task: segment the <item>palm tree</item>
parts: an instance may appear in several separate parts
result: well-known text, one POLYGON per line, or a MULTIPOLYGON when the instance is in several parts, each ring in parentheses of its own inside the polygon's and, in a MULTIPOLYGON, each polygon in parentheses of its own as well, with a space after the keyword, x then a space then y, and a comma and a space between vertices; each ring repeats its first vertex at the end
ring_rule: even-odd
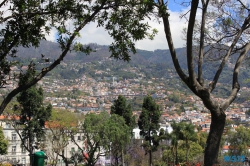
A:
POLYGON ((168 134, 167 137, 168 140, 171 140, 171 144, 173 152, 173 157, 175 165, 179 164, 178 163, 178 142, 180 138, 180 127, 178 123, 174 122, 173 122, 171 126, 172 126, 173 130, 172 133, 168 134))
POLYGON ((185 141, 186 147, 186 162, 188 162, 189 156, 190 146, 189 141, 196 141, 197 139, 197 135, 195 131, 194 130, 194 125, 190 123, 183 123, 182 130, 180 131, 181 133, 182 140, 185 141))
POLYGON ((186 162, 188 162, 188 158, 190 149, 189 141, 196 141, 197 139, 197 135, 194 130, 195 126, 190 123, 182 122, 178 123, 174 122, 172 124, 173 132, 170 134, 168 134, 168 139, 172 140, 171 141, 171 143, 175 150, 175 164, 178 164, 178 141, 181 140, 185 141, 186 149, 186 162))

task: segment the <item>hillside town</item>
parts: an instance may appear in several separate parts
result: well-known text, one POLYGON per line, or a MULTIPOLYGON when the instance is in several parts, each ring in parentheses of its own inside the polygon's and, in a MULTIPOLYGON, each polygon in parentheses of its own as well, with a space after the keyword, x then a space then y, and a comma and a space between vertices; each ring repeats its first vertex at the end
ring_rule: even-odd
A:
MULTIPOLYGON (((111 112, 110 110, 114 100, 120 95, 124 96, 129 101, 135 100, 138 98, 142 98, 148 95, 152 96, 157 103, 161 108, 162 112, 161 117, 161 128, 170 133, 172 132, 171 123, 172 121, 179 122, 186 121, 190 122, 199 128, 200 130, 208 133, 211 121, 211 116, 208 110, 204 106, 201 100, 191 93, 181 91, 175 88, 168 88, 165 82, 170 82, 177 76, 173 73, 169 72, 169 78, 156 78, 146 79, 142 72, 140 74, 136 68, 128 68, 126 72, 133 72, 138 74, 139 78, 129 79, 120 79, 116 76, 105 77, 96 79, 85 75, 79 78, 73 80, 59 79, 52 77, 46 77, 37 83, 42 87, 45 95, 44 98, 44 103, 52 105, 54 109, 61 110, 66 110, 72 112, 83 114, 94 113, 98 114, 103 111, 111 112)), ((21 142, 14 130, 6 120, 7 116, 1 116, 0 118, 4 133, 10 141, 10 145, 8 149, 8 153, 5 157, 10 159, 14 163, 18 163, 22 165, 29 163, 29 154, 21 146, 21 142)), ((249 105, 250 101, 246 101, 242 103, 233 103, 227 111, 226 110, 227 119, 233 122, 231 127, 233 129, 240 125, 248 126, 250 121, 248 114, 246 112, 250 109, 249 105)), ((4 96, 4 94, 15 87, 17 81, 10 81, 7 87, 2 90, 1 96, 4 96)), ((77 149, 77 147, 71 143, 67 148, 71 150, 66 150, 66 156, 70 156, 72 149, 77 149)), ((141 139, 140 132, 138 128, 133 129, 135 139, 141 139)), ((133 107, 133 113, 136 117, 137 120, 141 112, 140 108, 134 109, 133 107)), ((101 158, 99 162, 104 163, 109 163, 109 159, 101 158)), ((95 73, 109 72, 108 68, 104 71, 96 70, 95 73)), ((249 92, 250 88, 243 87, 241 91, 249 92)), ((180 81, 176 84, 177 88, 181 84, 180 81)), ((229 147, 225 145, 225 153, 229 147)), ((18 70, 14 66, 13 71, 18 70)), ((217 98, 217 100, 223 100, 223 98, 217 98)), ((61 158, 59 163, 63 162, 61 158)))
MULTIPOLYGON (((134 67, 134 68, 123 69, 127 71, 125 72, 137 73, 138 77, 131 79, 121 79, 116 76, 92 78, 84 74, 79 78, 73 80, 57 79, 52 76, 43 78, 42 80, 38 82, 38 85, 42 87, 44 92, 44 103, 50 103, 55 109, 65 109, 72 112, 78 112, 86 114, 86 113, 91 112, 110 111, 113 100, 117 99, 118 95, 121 95, 125 97, 129 100, 133 100, 137 98, 142 98, 148 95, 151 95, 161 107, 162 111, 162 123, 174 121, 180 122, 189 120, 194 124, 201 126, 206 130, 205 128, 209 127, 210 121, 210 115, 208 111, 204 106, 201 100, 191 92, 188 93, 186 87, 181 87, 181 82, 174 71, 169 71, 168 78, 153 78, 147 79, 143 73, 139 73, 138 69, 134 67), (173 77, 177 79, 176 87, 170 88, 167 83, 173 81, 173 77), (174 97, 178 99, 173 101, 169 98, 174 97), (178 90, 178 87, 185 90, 182 91, 178 90), (178 110, 182 109, 178 114, 178 110)), ((233 103, 226 112, 227 118, 238 123, 248 124, 250 120, 246 113, 250 108, 250 100, 246 100, 242 103, 233 103)), ((7 87, 1 90, 0 96, 4 96, 4 94, 14 88, 17 84, 17 80, 13 81, 10 80, 7 87)), ((242 87, 240 92, 238 95, 240 98, 241 93, 248 93, 250 89, 246 87, 242 87)), ((78 63, 70 66, 64 63, 65 67, 70 67, 75 70, 79 69, 78 63)), ((132 108, 134 115, 140 115, 140 108, 136 109, 132 108)), ((105 70, 107 71, 95 70, 95 74, 109 72, 109 67, 105 70)), ((18 71, 17 67, 13 67, 13 72, 18 71)), ((98 63, 104 63, 108 59, 104 59, 98 63)), ((216 99, 223 101, 223 97, 216 99)))

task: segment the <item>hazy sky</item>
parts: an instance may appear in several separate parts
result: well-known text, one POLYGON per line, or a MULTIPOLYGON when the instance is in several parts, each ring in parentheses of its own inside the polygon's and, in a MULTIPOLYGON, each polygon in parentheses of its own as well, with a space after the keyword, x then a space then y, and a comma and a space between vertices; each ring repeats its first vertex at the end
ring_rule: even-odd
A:
MULTIPOLYGON (((179 14, 181 11, 181 6, 173 0, 169 0, 169 5, 170 21, 172 33, 173 41, 174 39, 174 44, 176 48, 184 47, 185 43, 182 39, 182 33, 181 35, 182 30, 185 26, 185 21, 184 19, 180 19, 179 14)), ((82 38, 78 38, 78 41, 82 43, 82 44, 95 43, 102 45, 108 45, 112 43, 112 39, 105 30, 104 28, 99 27, 98 28, 96 23, 91 23, 86 26, 83 29, 80 33, 82 38)), ((154 40, 145 39, 141 41, 136 42, 136 48, 140 49, 154 51, 152 50, 161 49, 168 49, 167 41, 166 41, 163 24, 153 20, 148 20, 148 22, 152 28, 156 28, 158 30, 158 34, 155 36, 154 40)), ((47 39, 53 41, 55 41, 56 32, 54 31, 49 35, 47 39)))

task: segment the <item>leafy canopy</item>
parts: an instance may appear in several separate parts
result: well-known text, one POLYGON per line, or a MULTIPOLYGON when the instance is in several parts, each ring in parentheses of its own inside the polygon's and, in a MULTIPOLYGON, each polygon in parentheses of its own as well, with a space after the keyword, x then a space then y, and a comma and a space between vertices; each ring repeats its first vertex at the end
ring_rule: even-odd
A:
MULTIPOLYGON (((97 0, 95 1, 91 0, 87 1, 77 0, 22 0, 18 1, 14 0, 5 0, 0 5, 1 10, 0 17, 0 23, 4 25, 0 31, 0 87, 4 87, 9 79, 10 78, 16 79, 18 77, 9 77, 12 66, 16 65, 23 66, 16 57, 17 49, 18 46, 29 47, 33 46, 38 48, 40 41, 46 39, 46 35, 52 35, 53 30, 56 30, 57 41, 60 45, 61 51, 56 59, 38 72, 37 73, 30 82, 19 86, 9 93, 0 106, 0 113, 2 113, 7 104, 10 102, 13 97, 23 90, 25 90, 35 84, 45 76, 49 72, 55 68, 62 61, 69 51, 81 51, 87 54, 94 50, 90 46, 86 46, 76 40, 80 37, 80 31, 84 31, 84 27, 91 22, 97 23, 97 27, 104 27, 113 39, 113 41, 110 46, 111 56, 117 59, 121 59, 126 61, 130 60, 130 52, 135 53, 136 51, 134 42, 149 37, 151 40, 157 32, 156 30, 149 31, 150 27, 144 19, 150 16, 153 9, 152 5, 155 1, 151 0, 143 1, 132 0, 128 1, 120 0, 97 0)), ((42 60, 50 58, 50 56, 42 52, 42 60)))
MULTIPOLYGON (((41 87, 38 88, 35 84, 33 86, 26 90, 22 91, 18 97, 17 96, 17 100, 19 104, 15 106, 15 110, 20 111, 20 125, 23 125, 22 132, 22 141, 26 140, 34 140, 35 137, 39 139, 41 139, 44 135, 45 134, 43 129, 45 125, 45 122, 48 121, 48 120, 51 115, 52 106, 50 104, 46 107, 44 106, 43 101, 43 91, 41 87)), ((19 85, 26 84, 24 83, 28 82, 34 77, 35 73, 34 69, 33 68, 31 64, 26 72, 21 74, 19 80, 19 85)))

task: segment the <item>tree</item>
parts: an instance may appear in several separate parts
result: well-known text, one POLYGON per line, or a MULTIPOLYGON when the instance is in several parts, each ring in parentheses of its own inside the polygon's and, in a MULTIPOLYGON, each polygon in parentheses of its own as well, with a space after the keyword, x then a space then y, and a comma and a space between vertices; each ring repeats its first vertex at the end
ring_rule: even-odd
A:
POLYGON ((249 155, 248 148, 250 144, 250 129, 247 128, 242 126, 238 126, 240 127, 236 128, 236 132, 235 132, 232 131, 228 133, 228 143, 230 144, 229 149, 229 154, 233 156, 234 155, 238 156, 239 155, 249 155))
POLYGON ((119 95, 117 100, 114 100, 114 104, 111 107, 111 114, 116 114, 123 117, 126 123, 131 129, 132 130, 135 126, 135 117, 133 116, 132 109, 130 104, 127 104, 126 98, 124 96, 120 95, 119 95))
MULTIPOLYGON (((193 161, 195 158, 200 156, 204 150, 199 144, 192 141, 190 141, 189 145, 190 153, 189 155, 190 161, 193 161)), ((182 139, 178 145, 178 159, 179 163, 186 163, 188 164, 193 162, 186 162, 186 153, 187 149, 186 144, 182 139)), ((163 161, 167 161, 169 163, 175 162, 175 160, 172 154, 173 153, 171 149, 167 149, 163 151, 163 157, 162 155, 163 161)))
POLYGON ((187 85, 189 89, 203 101, 204 105, 211 112, 211 123, 209 135, 207 141, 207 145, 205 149, 204 162, 205 166, 211 166, 217 163, 217 161, 220 143, 226 120, 226 116, 225 111, 235 99, 240 88, 238 77, 240 67, 250 49, 249 34, 250 21, 249 4, 240 0, 225 1, 195 0, 190 1, 189 17, 185 14, 181 16, 188 20, 188 27, 185 31, 186 44, 187 72, 180 66, 173 42, 169 19, 171 17, 167 10, 167 1, 165 4, 164 0, 158 0, 158 4, 155 4, 159 10, 159 14, 163 21, 164 28, 168 45, 175 68, 182 81, 187 85), (218 100, 213 97, 212 92, 216 87, 221 74, 227 63, 234 63, 234 67, 232 75, 232 84, 230 94, 224 98, 226 100, 218 100), (211 59, 218 62, 220 66, 214 67, 215 74, 213 79, 205 82, 203 70, 205 65, 210 63, 211 59), (230 58, 234 55, 234 61, 230 58))
POLYGON ((146 152, 149 153, 149 164, 152 165, 152 152, 157 150, 157 148, 159 144, 159 137, 157 134, 158 131, 160 126, 159 127, 159 122, 161 114, 161 109, 160 111, 159 105, 157 105, 151 96, 148 96, 144 98, 142 107, 142 111, 139 117, 138 124, 140 130, 140 135, 144 136, 145 142, 143 145, 145 149, 146 152))
POLYGON ((180 140, 184 141, 186 152, 186 162, 188 162, 189 155, 190 149, 190 141, 196 141, 197 139, 197 135, 194 130, 194 125, 190 124, 192 123, 181 122, 179 123, 173 122, 171 125, 173 129, 173 132, 171 134, 167 134, 169 135, 168 138, 169 139, 171 140, 172 144, 174 147, 176 155, 175 154, 176 159, 175 160, 175 164, 178 164, 179 160, 178 159, 178 144, 179 140, 180 140))
POLYGON ((189 157, 190 147, 190 143, 188 142, 192 141, 196 141, 197 139, 197 135, 194 129, 195 129, 195 126, 193 124, 189 123, 185 123, 182 130, 181 129, 182 139, 185 143, 186 149, 186 162, 189 162, 189 157))
MULTIPOLYGON (((85 147, 83 150, 82 146, 77 145, 82 151, 82 152, 86 153, 88 157, 84 157, 87 162, 86 165, 90 166, 94 166, 101 156, 107 156, 112 153, 113 157, 115 160, 115 165, 118 166, 119 164, 119 160, 121 156, 121 152, 124 148, 129 142, 129 127, 125 124, 125 120, 120 116, 115 114, 111 116, 106 112, 102 112, 99 114, 93 114, 91 113, 86 115, 84 122, 81 128, 84 134, 83 138, 85 142, 85 147)), ((72 139, 75 143, 74 139, 72 139)))
MULTIPOLYGON (((38 88, 35 84, 28 89, 24 91, 23 90, 17 98, 18 103, 20 104, 15 106, 15 110, 20 112, 19 117, 20 115, 20 122, 16 123, 15 128, 22 142, 22 144, 29 153, 30 155, 30 163, 32 163, 32 156, 34 148, 33 144, 37 141, 38 143, 44 137, 45 133, 44 129, 45 123, 49 118, 51 115, 52 106, 50 104, 46 107, 44 106, 43 101, 43 91, 41 87, 38 88)), ((29 82, 34 78, 35 72, 33 66, 30 65, 27 71, 26 72, 21 74, 19 80, 19 85, 21 86, 29 82)))
POLYGON ((111 149, 112 157, 113 157, 115 161, 114 165, 117 166, 121 165, 119 162, 122 158, 122 166, 124 162, 122 157, 123 153, 123 151, 130 140, 130 130, 129 126, 126 125, 125 120, 120 116, 115 114, 111 116, 109 120, 105 126, 105 130, 108 135, 107 136, 109 139, 111 143, 111 149))
POLYGON ((4 128, 0 127, 0 155, 2 155, 7 154, 8 144, 8 140, 6 140, 4 136, 3 129, 4 128))
POLYGON ((85 118, 81 128, 84 133, 83 138, 85 142, 85 148, 83 149, 79 146, 83 152, 87 153, 89 158, 85 158, 87 162, 86 165, 90 166, 94 166, 95 164, 101 156, 105 156, 107 155, 109 151, 110 143, 109 139, 106 134, 104 128, 104 124, 108 121, 109 117, 108 113, 106 112, 101 112, 99 115, 90 113, 91 114, 87 114, 85 118))
POLYGON ((78 116, 71 112, 67 110, 55 110, 53 109, 51 116, 47 124, 48 128, 48 131, 46 137, 44 142, 43 140, 43 149, 45 149, 46 155, 51 159, 53 164, 56 165, 58 160, 58 156, 60 156, 64 162, 66 166, 69 164, 69 156, 67 157, 65 153, 65 149, 68 145, 71 138, 75 136, 77 129, 78 125, 78 121, 82 119, 82 117, 78 116))
MULTIPOLYGON (((135 121, 135 116, 133 116, 131 104, 127 104, 127 101, 125 97, 121 95, 119 95, 117 100, 114 100, 114 104, 111 107, 111 114, 116 114, 124 118, 124 119, 126 123, 126 125, 128 125, 130 129, 131 135, 131 137, 133 133, 132 132, 136 122, 135 121)), ((124 149, 122 149, 122 160, 124 164, 124 157, 123 153, 124 149)))
POLYGON ((148 33, 149 25, 145 22, 143 22, 144 16, 148 15, 148 11, 153 10, 149 3, 142 1, 106 0, 89 1, 75 0, 24 0, 20 1, 12 0, 5 0, 0 3, 1 12, 0 15, 1 18, 0 22, 3 26, 0 30, 1 41, 0 42, 0 88, 3 88, 7 83, 10 78, 16 79, 16 74, 11 76, 11 67, 16 65, 18 61, 20 66, 24 65, 16 58, 17 48, 18 46, 29 47, 33 46, 38 48, 40 41, 46 39, 46 35, 57 29, 57 41, 61 49, 61 52, 56 59, 52 62, 49 55, 42 53, 41 60, 46 62, 50 62, 47 67, 42 68, 30 82, 18 86, 9 93, 6 96, 0 106, 0 114, 2 114, 6 106, 11 100, 15 96, 20 92, 34 85, 48 73, 61 63, 69 51, 80 51, 88 54, 95 49, 90 46, 80 44, 77 40, 80 36, 80 31, 83 30, 86 25, 92 22, 96 22, 98 27, 103 27, 107 30, 109 34, 115 40, 110 44, 111 57, 118 59, 122 59, 126 61, 130 61, 130 56, 129 52, 136 53, 134 42, 148 37, 152 39, 157 30, 153 30, 152 33, 148 33))

